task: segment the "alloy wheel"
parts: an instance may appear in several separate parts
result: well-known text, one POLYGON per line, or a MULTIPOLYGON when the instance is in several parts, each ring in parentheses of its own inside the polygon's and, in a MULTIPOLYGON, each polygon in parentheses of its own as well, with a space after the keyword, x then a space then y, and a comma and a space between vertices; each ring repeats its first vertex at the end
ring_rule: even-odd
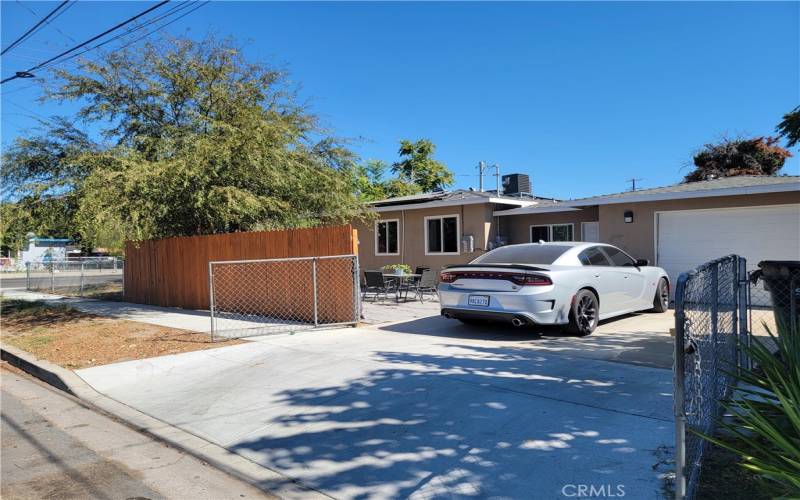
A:
POLYGON ((596 308, 593 300, 589 295, 584 295, 580 300, 578 304, 576 317, 579 328, 584 332, 591 331, 596 319, 596 308))

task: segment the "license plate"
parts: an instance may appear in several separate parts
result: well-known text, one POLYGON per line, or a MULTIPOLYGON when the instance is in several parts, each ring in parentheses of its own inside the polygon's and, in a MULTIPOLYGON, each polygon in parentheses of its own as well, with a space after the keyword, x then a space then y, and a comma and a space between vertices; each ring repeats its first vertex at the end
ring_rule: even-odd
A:
POLYGON ((488 306, 490 300, 489 296, 483 295, 470 295, 468 298, 468 304, 474 306, 488 306))

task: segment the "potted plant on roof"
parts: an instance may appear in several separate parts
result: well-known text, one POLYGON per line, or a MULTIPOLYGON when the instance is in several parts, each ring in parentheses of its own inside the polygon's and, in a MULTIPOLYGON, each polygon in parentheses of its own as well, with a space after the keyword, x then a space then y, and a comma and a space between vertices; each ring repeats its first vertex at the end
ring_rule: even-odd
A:
POLYGON ((398 276, 402 276, 406 274, 411 274, 411 269, 409 265, 403 264, 392 264, 382 267, 383 272, 388 274, 392 273, 398 276))

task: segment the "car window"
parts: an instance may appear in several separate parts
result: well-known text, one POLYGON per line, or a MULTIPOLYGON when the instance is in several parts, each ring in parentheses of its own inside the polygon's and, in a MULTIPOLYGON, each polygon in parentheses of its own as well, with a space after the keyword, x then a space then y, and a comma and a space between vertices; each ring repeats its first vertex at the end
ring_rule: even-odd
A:
POLYGON ((573 247, 564 245, 554 245, 524 244, 522 245, 514 245, 497 248, 475 259, 471 263, 476 264, 480 263, 487 264, 534 264, 547 265, 551 264, 566 251, 573 247))
POLYGON ((590 247, 579 254, 579 259, 583 265, 590 266, 608 266, 612 265, 604 253, 597 247, 590 247))
POLYGON ((626 254, 620 250, 614 247, 603 247, 603 250, 608 256, 614 266, 635 266, 635 261, 630 257, 626 254))

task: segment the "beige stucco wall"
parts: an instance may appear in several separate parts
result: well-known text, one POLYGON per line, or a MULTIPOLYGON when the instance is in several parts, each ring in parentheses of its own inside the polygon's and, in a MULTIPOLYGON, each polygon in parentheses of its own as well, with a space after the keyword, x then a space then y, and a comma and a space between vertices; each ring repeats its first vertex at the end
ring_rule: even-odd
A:
POLYGON ((618 246, 636 258, 643 258, 655 263, 655 213, 662 211, 742 207, 753 206, 798 203, 800 198, 797 192, 728 196, 621 204, 599 205, 600 241, 618 246), (624 223, 623 217, 626 210, 634 211, 634 223, 624 223))
POLYGON ((498 209, 494 204, 482 203, 476 204, 398 211, 379 212, 376 220, 399 219, 400 256, 375 256, 375 246, 374 223, 365 224, 357 221, 352 225, 358 230, 359 240, 359 259, 361 269, 376 269, 389 264, 404 263, 412 267, 425 266, 438 271, 443 265, 468 262, 485 252, 489 241, 494 238, 493 210, 498 209), (473 235, 475 243, 475 252, 466 254, 461 247, 459 255, 425 255, 425 217, 435 215, 455 215, 459 217, 460 236, 473 235))
POLYGON ((532 214, 505 216, 499 217, 500 221, 500 233, 508 239, 508 244, 530 243, 530 226, 535 225, 558 224, 566 224, 570 223, 574 224, 573 231, 573 235, 576 241, 582 240, 581 227, 581 222, 593 222, 598 221, 598 212, 597 207, 588 207, 578 211, 559 212, 536 214, 532 214))

